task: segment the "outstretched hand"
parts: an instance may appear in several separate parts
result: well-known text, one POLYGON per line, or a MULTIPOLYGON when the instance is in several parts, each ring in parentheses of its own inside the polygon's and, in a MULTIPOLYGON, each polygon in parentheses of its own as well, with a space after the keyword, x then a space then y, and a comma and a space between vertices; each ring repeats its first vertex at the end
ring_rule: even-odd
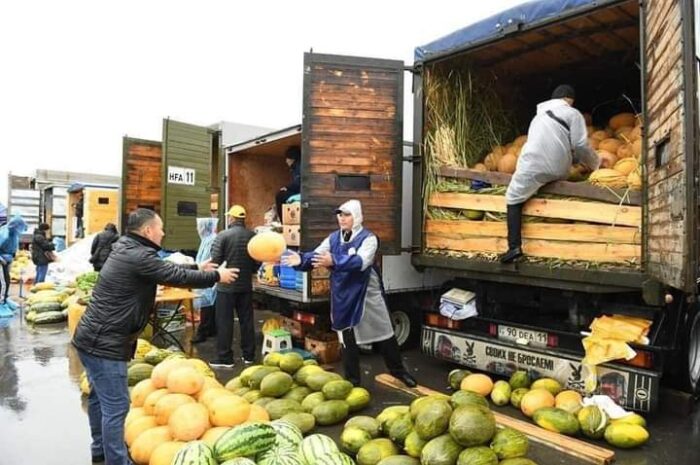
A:
POLYGON ((314 268, 324 267, 329 268, 333 266, 334 264, 332 255, 328 251, 313 255, 312 264, 314 268))
POLYGON ((291 251, 287 251, 285 255, 282 256, 281 260, 281 264, 285 266, 292 267, 299 266, 301 263, 301 257, 298 253, 291 251))

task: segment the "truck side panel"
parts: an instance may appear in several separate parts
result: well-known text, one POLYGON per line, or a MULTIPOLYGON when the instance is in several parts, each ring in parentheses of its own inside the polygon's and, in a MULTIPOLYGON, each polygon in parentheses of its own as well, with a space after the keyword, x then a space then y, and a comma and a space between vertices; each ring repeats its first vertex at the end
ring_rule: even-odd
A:
POLYGON ((647 242, 645 251, 646 267, 649 274, 665 284, 683 290, 690 290, 694 285, 694 279, 688 274, 694 271, 694 259, 691 255, 694 235, 694 213, 687 203, 694 197, 688 191, 694 189, 693 183, 688 183, 688 175, 694 173, 694 153, 686 148, 687 129, 685 119, 689 110, 685 106, 686 92, 692 92, 691 84, 685 80, 684 48, 692 45, 683 43, 683 27, 693 27, 690 22, 682 20, 683 1, 677 0, 660 0, 652 2, 644 2, 643 13, 644 66, 646 73, 644 81, 645 107, 645 155, 647 208, 645 213, 647 242))
POLYGON ((359 199, 363 205, 364 224, 379 237, 383 251, 387 253, 397 253, 401 247, 401 181, 402 157, 403 63, 398 61, 313 54, 306 53, 305 58, 302 151, 302 200, 304 207, 301 235, 302 249, 312 248, 338 226, 332 211, 340 204, 351 198, 359 199))
POLYGON ((123 142, 123 156, 121 202, 121 224, 120 230, 124 230, 129 212, 140 207, 149 208, 160 214, 161 198, 161 172, 162 146, 161 142, 124 137, 123 142))

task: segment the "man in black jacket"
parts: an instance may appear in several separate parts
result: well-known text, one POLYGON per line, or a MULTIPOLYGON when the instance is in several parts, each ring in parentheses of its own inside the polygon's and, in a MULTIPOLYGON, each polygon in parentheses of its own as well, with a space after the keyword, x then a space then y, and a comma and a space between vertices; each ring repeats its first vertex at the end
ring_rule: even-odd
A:
POLYGON ((32 260, 36 268, 35 284, 44 282, 48 270, 48 266, 53 260, 49 258, 55 249, 54 245, 47 237, 47 233, 51 227, 46 223, 42 223, 33 231, 32 246, 32 260))
POLYGON ((217 295, 215 306, 215 322, 217 330, 217 358, 211 365, 215 367, 232 368, 234 364, 232 345, 234 318, 234 308, 239 319, 241 338, 241 347, 244 363, 249 364, 253 363, 255 356, 255 345, 252 300, 252 278, 258 264, 248 255, 247 244, 255 234, 245 227, 246 211, 241 205, 233 205, 227 214, 233 220, 228 229, 218 234, 212 246, 211 260, 216 263, 221 263, 225 262, 239 270, 239 276, 236 282, 230 284, 220 283, 216 285, 217 295))
POLYGON ((112 245, 119 239, 119 234, 115 225, 111 223, 107 223, 103 231, 96 235, 92 242, 90 263, 92 263, 94 270, 99 272, 101 270, 110 254, 112 249, 112 245))
POLYGON ((157 256, 164 233, 162 220, 155 212, 145 209, 137 209, 128 216, 127 234, 114 244, 112 253, 102 269, 87 309, 77 326, 72 342, 86 371, 92 389, 88 399, 88 412, 93 442, 92 447, 93 463, 105 461, 110 465, 126 465, 131 463, 124 442, 124 420, 128 412, 130 402, 127 381, 127 363, 133 356, 138 336, 146 326, 155 302, 157 284, 164 284, 174 286, 209 287, 218 282, 229 284, 234 282, 237 276, 236 269, 217 268, 216 264, 207 261, 201 265, 202 271, 187 269, 162 260, 157 256))

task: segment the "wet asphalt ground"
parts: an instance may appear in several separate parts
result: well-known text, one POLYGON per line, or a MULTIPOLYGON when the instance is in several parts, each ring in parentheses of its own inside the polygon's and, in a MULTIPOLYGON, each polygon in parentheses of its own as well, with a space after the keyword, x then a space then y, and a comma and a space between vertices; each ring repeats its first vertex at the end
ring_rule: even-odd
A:
MULTIPOLYGON (((90 437, 85 403, 79 391, 79 379, 82 369, 76 353, 70 344, 66 323, 33 327, 26 324, 19 315, 11 319, 0 319, 0 465, 30 464, 53 465, 75 465, 90 464, 90 437)), ((648 417, 651 439, 645 446, 631 451, 616 450, 616 465, 700 465, 700 413, 696 410, 694 414, 681 416, 662 411, 648 417)), ((362 357, 363 385, 372 392, 373 402, 360 414, 377 415, 385 406, 410 403, 412 396, 375 383, 374 376, 385 371, 381 357, 375 354, 367 354, 362 357)), ((447 373, 455 366, 425 356, 416 349, 403 352, 404 361, 421 385, 445 392, 447 373)), ((528 456, 540 465, 577 465, 586 463, 548 447, 533 443, 528 456)), ((192 355, 208 360, 214 356, 214 340, 193 347, 189 344, 190 330, 183 333, 184 346, 192 355)), ((242 368, 241 362, 232 370, 217 370, 217 378, 224 383, 239 373, 242 368)), ((317 428, 317 431, 338 438, 342 426, 317 428)), ((264 319, 273 313, 257 312, 258 348, 261 342, 260 328, 264 319)), ((524 418, 517 410, 509 406, 494 409, 517 418, 524 418)), ((605 442, 594 442, 600 446, 606 447, 605 442)))

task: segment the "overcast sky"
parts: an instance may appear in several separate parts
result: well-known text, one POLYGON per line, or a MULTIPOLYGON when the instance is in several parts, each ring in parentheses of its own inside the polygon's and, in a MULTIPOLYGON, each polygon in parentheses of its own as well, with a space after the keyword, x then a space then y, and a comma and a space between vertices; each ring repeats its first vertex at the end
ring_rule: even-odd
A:
MULTIPOLYGON (((313 47, 314 52, 398 59, 412 63, 414 48, 522 1, 520 0, 470 0, 384 1, 378 0, 328 1, 279 1, 265 0, 231 1, 123 0, 119 1, 29 0, 1 3, 0 18, 0 202, 7 203, 7 173, 30 174, 38 168, 120 175, 122 135, 160 140, 164 116, 203 126, 223 120, 274 128, 298 124, 301 117, 303 53, 313 47)), ((411 138, 411 106, 405 105, 406 138, 411 138)))

